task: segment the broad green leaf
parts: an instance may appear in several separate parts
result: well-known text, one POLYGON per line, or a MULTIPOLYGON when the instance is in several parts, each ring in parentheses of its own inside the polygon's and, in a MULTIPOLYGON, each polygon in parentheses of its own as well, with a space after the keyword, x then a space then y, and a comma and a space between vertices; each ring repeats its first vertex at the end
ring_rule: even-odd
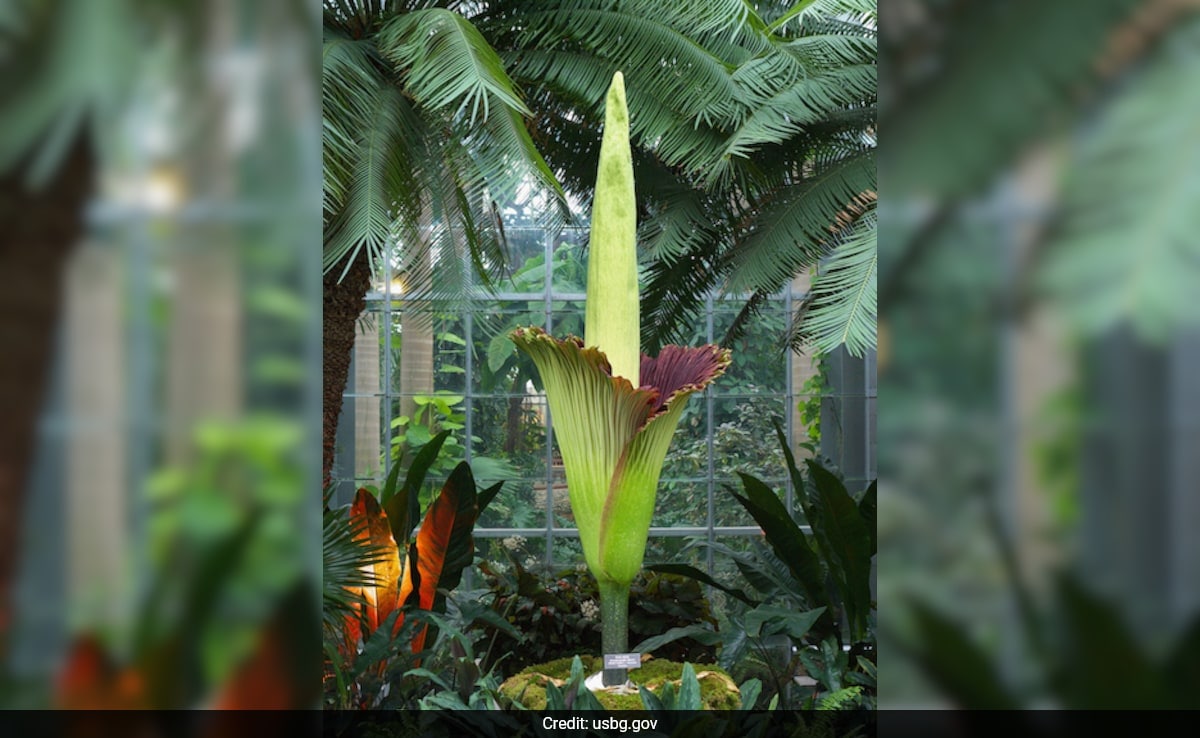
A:
POLYGON ((821 510, 818 521, 813 522, 814 536, 822 550, 835 578, 839 583, 853 639, 859 640, 866 631, 866 622, 870 608, 870 535, 856 504, 840 480, 832 473, 813 460, 806 460, 807 466, 816 491, 821 510))
POLYGON ((682 670, 679 692, 676 700, 675 709, 695 711, 703 708, 700 693, 700 686, 694 669, 690 663, 685 663, 682 670))
POLYGON ((652 653, 658 649, 670 643, 689 638, 705 645, 714 645, 722 641, 722 635, 705 626, 694 624, 693 625, 674 627, 657 636, 653 636, 644 640, 633 648, 634 653, 652 653))
MULTIPOLYGON (((783 504, 772 490, 759 480, 747 474, 739 473, 747 496, 734 495, 762 528, 768 543, 782 562, 787 566, 801 586, 807 602, 812 606, 823 606, 826 601, 824 582, 825 577, 820 560, 797 525, 792 521, 783 504)), ((833 631, 833 622, 827 610, 819 621, 823 632, 833 631)))

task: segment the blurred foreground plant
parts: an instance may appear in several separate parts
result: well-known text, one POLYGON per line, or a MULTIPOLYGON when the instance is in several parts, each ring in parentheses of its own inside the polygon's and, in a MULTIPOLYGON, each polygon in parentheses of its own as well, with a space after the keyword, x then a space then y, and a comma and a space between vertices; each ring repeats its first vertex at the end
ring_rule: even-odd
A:
POLYGON ((1016 553, 1004 537, 995 508, 990 508, 990 524, 1011 583, 1020 617, 1024 662, 1031 668, 1027 677, 1009 675, 1001 662, 970 636, 967 628, 923 601, 910 601, 916 630, 899 645, 951 702, 968 709, 1018 709, 1048 704, 1065 709, 1195 709, 1200 691, 1200 618, 1193 619, 1168 648, 1155 648, 1133 630, 1125 620, 1120 603, 1108 602, 1083 585, 1076 574, 1062 571, 1055 580, 1053 600, 1039 604, 1018 570, 1016 553))

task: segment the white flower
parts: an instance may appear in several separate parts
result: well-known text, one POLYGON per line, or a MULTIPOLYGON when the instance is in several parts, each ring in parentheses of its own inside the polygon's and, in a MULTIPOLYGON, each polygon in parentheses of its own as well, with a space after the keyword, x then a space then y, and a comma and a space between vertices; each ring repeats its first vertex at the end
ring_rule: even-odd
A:
POLYGON ((581 602, 580 607, 582 616, 587 620, 594 621, 598 619, 600 612, 599 606, 595 600, 588 599, 581 602))

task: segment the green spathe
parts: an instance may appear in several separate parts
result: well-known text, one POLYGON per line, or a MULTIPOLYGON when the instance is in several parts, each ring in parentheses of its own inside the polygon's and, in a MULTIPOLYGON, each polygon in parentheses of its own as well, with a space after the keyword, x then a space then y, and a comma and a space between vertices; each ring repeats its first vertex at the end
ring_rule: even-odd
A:
POLYGON ((638 297, 636 243, 636 204, 631 150, 629 140, 630 122, 622 73, 616 71, 606 97, 605 119, 593 203, 590 235, 585 326, 585 345, 598 347, 608 357, 614 375, 627 378, 635 388, 640 385, 640 317, 638 297))
POLYGON ((594 347, 584 347, 579 339, 558 340, 533 327, 517 329, 512 335, 515 344, 533 358, 544 383, 566 475, 570 500, 586 561, 601 586, 611 583, 627 587, 641 568, 661 467, 687 398, 724 372, 730 361, 729 351, 712 346, 693 348, 667 347, 658 359, 642 358, 644 373, 653 383, 636 389, 625 377, 614 376, 605 355, 594 347))

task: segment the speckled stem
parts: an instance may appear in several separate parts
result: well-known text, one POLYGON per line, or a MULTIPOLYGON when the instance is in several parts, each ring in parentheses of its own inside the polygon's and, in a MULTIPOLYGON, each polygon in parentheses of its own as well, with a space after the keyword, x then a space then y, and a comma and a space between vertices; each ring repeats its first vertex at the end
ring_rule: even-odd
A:
MULTIPOLYGON (((602 654, 611 654, 626 653, 628 649, 628 601, 630 588, 628 584, 601 581, 599 585, 602 634, 602 654)), ((604 686, 623 685, 627 679, 627 671, 623 669, 606 669, 603 673, 604 686)))

